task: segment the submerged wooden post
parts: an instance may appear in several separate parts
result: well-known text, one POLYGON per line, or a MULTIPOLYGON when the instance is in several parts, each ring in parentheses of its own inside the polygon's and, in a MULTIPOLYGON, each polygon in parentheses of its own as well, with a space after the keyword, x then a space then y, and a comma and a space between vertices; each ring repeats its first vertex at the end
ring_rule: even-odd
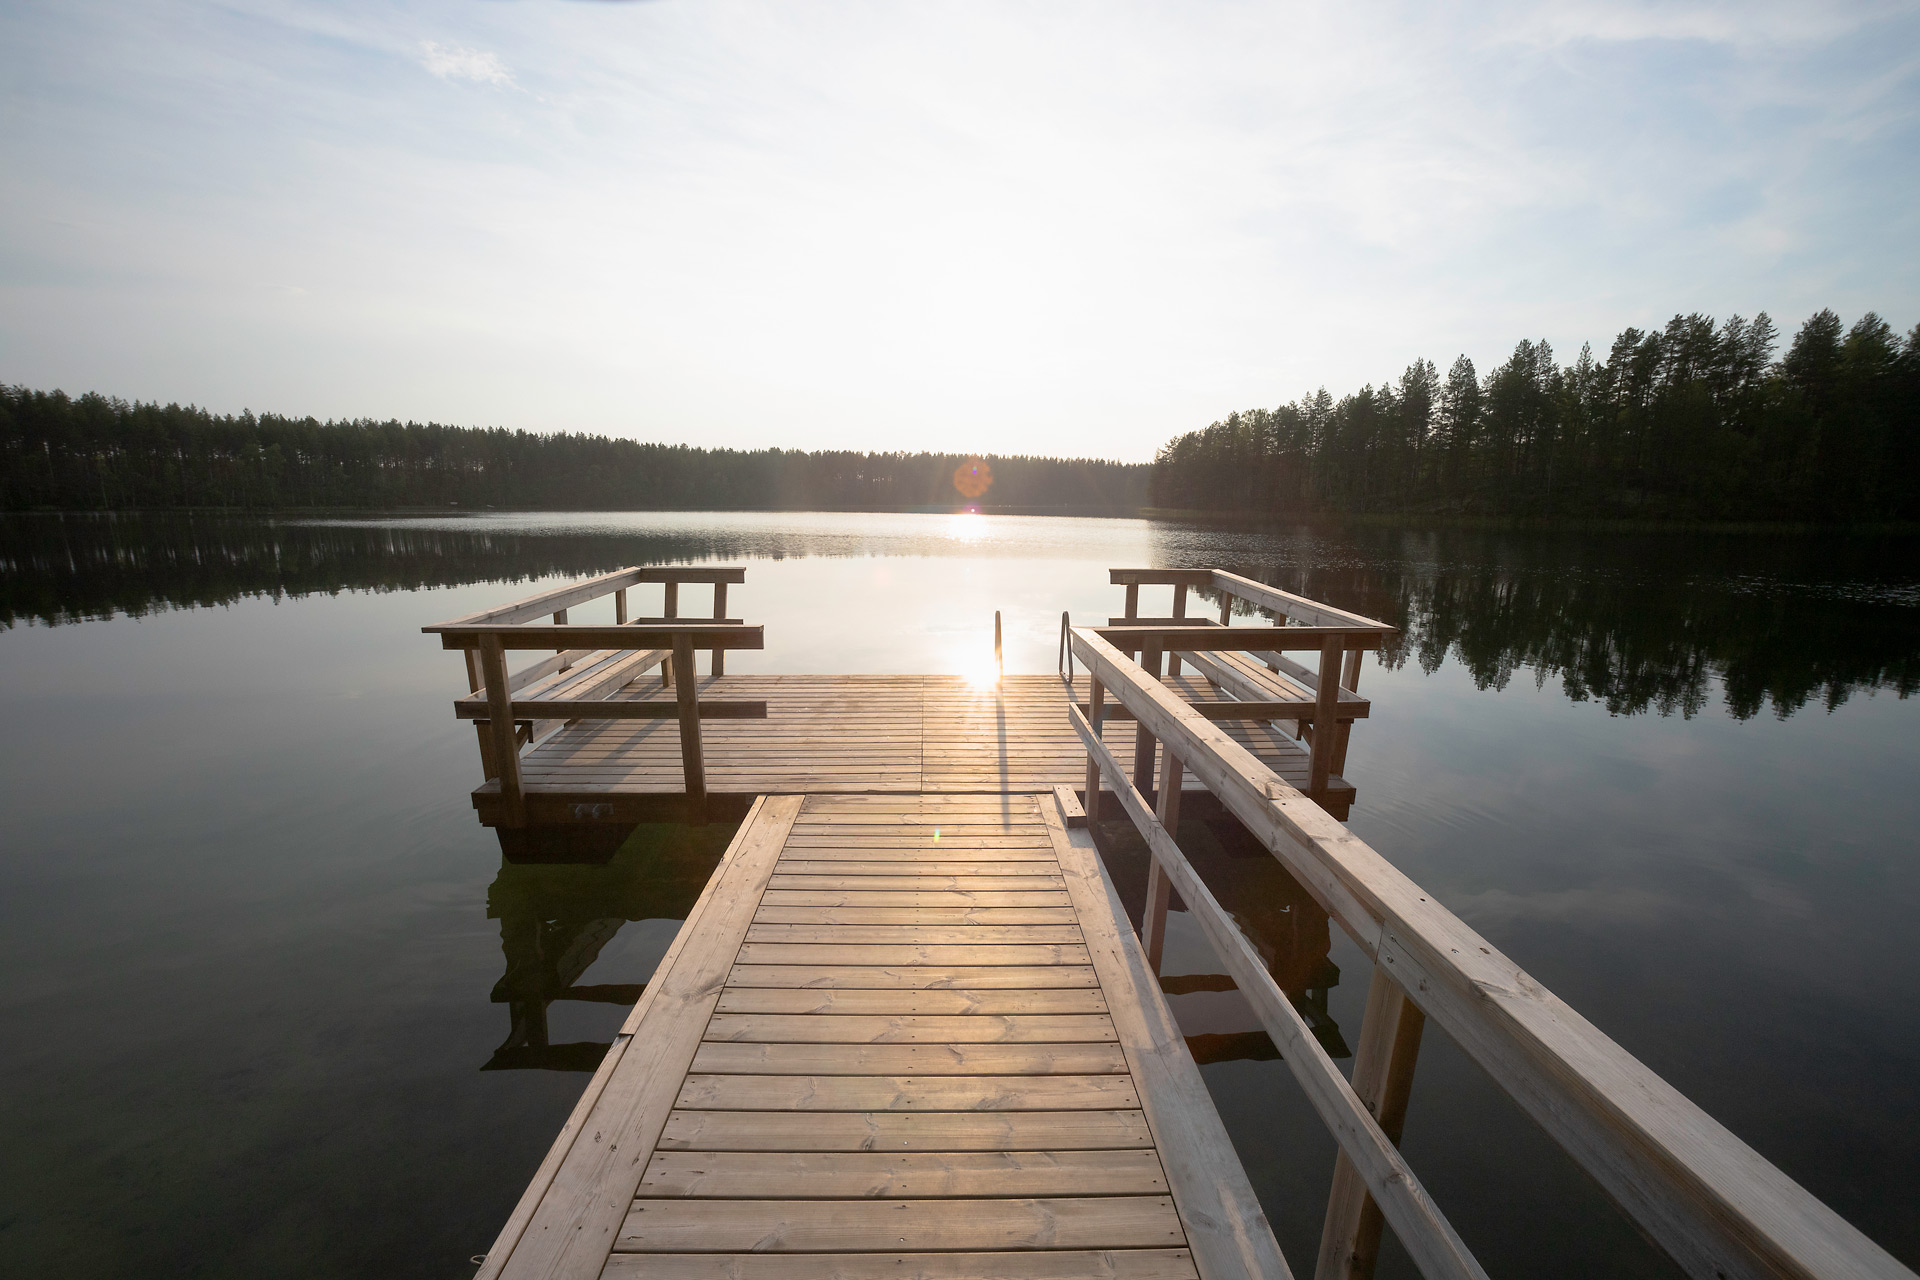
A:
POLYGON ((1337 637, 1328 639, 1322 644, 1315 708, 1312 724, 1308 796, 1316 801, 1323 799, 1327 791, 1335 745, 1339 735, 1336 723, 1340 668, 1343 655, 1343 641, 1337 637))
MULTIPOLYGON (((1144 795, 1150 794, 1153 789, 1156 739, 1143 718, 1139 723, 1136 733, 1133 785, 1144 795)), ((1156 638, 1145 641, 1140 657, 1140 665, 1150 677, 1159 679, 1161 667, 1161 641, 1156 638)))
MULTIPOLYGON (((1351 1087, 1392 1143, 1399 1145, 1425 1018, 1395 981, 1376 966, 1371 982, 1352 1074, 1351 1087)), ((1385 1220, 1355 1167, 1342 1150, 1337 1156, 1314 1280, 1368 1280, 1373 1276, 1385 1220)))
MULTIPOLYGON (((1167 914, 1170 904, 1171 884, 1158 860, 1150 855, 1148 883, 1142 921, 1142 941, 1148 965, 1153 973, 1159 975, 1164 947, 1167 914)), ((1183 765, 1168 743, 1161 746, 1161 779, 1155 818, 1177 844, 1183 765)))
MULTIPOLYGON (((1102 777, 1097 759, 1090 750, 1088 754, 1085 775, 1085 795, 1084 806, 1089 832, 1096 832, 1100 817, 1102 777)), ((1090 685, 1088 711, 1088 721, 1096 737, 1101 734, 1104 687, 1099 677, 1090 669, 1090 685)))
MULTIPOLYGON (((1365 651, 1357 649, 1346 651, 1340 684, 1345 691, 1357 693, 1358 680, 1365 651)), ((1344 774, 1347 752, 1353 724, 1352 719, 1343 719, 1339 722, 1337 739, 1330 771, 1336 774, 1344 774)))
POLYGON ((698 702, 698 685, 694 667, 695 658, 691 636, 682 634, 674 637, 671 662, 675 670, 674 675, 686 794, 690 821, 698 825, 706 822, 706 797, 698 702))
MULTIPOLYGON (((724 619, 726 612, 727 583, 717 581, 714 585, 714 611, 713 616, 716 624, 724 619)), ((712 675, 716 677, 724 675, 724 650, 716 646, 712 652, 712 675)))
POLYGON ((488 634, 480 637, 480 660, 489 713, 488 731, 492 741, 495 768, 498 776, 506 827, 525 826, 525 806, 522 792, 517 739, 502 640, 498 635, 488 634))

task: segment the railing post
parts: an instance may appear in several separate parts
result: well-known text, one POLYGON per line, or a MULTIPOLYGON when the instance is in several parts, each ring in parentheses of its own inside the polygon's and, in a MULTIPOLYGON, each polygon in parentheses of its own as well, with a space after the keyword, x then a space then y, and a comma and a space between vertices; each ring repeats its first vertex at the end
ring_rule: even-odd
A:
MULTIPOLYGON (((1164 947, 1167 914, 1170 904, 1171 884, 1158 860, 1150 854, 1148 884, 1142 920, 1142 941, 1149 969, 1159 975, 1164 947)), ((1161 746, 1161 781, 1155 816, 1172 840, 1177 843, 1181 791, 1183 780, 1183 764, 1168 743, 1161 746)))
MULTIPOLYGON (((552 613, 553 624, 560 627, 568 624, 568 612, 565 608, 552 613)), ((563 660, 558 670, 563 673, 571 669, 573 663, 563 660)), ((565 649, 557 649, 555 653, 564 654, 565 649)))
POLYGON ((625 625, 628 617, 627 592, 626 588, 619 588, 614 592, 615 618, 616 625, 625 625))
POLYGON ((694 668, 695 656, 691 637, 683 634, 674 637, 671 662, 674 672, 685 785, 690 822, 700 826, 706 822, 706 792, 698 704, 698 683, 694 668))
POLYGON ((1136 619, 1138 615, 1139 583, 1135 582, 1128 582, 1125 587, 1124 617, 1129 620, 1136 619))
MULTIPOLYGON (((726 608, 727 583, 717 581, 714 585, 714 618, 717 624, 725 618, 726 608)), ((724 674, 724 649, 717 647, 712 652, 712 675, 718 677, 724 674)))
POLYGON ((1339 736, 1336 722, 1340 667, 1343 656, 1343 640, 1331 637, 1322 644, 1311 739, 1308 796, 1317 802, 1324 798, 1327 790, 1335 744, 1339 736))
MULTIPOLYGON (((1352 1073, 1351 1087, 1390 1141, 1399 1145, 1425 1018, 1396 982, 1376 967, 1371 982, 1352 1073)), ((1336 1160, 1314 1280, 1370 1280, 1377 1262, 1384 1219, 1352 1162, 1340 1151, 1336 1160)))
POLYGON ((510 690, 502 640, 498 635, 483 635, 480 639, 480 659, 489 712, 489 732, 493 746, 494 764, 499 781, 506 827, 525 826, 525 806, 521 782, 516 727, 513 720, 510 690))
MULTIPOLYGON (((1138 724, 1136 736, 1133 784, 1144 796, 1153 791, 1156 739, 1143 718, 1138 724)), ((1141 652, 1139 664, 1147 674, 1157 680, 1161 670, 1161 641, 1156 638, 1146 641, 1141 652)))
MULTIPOLYGON (((1177 620, 1184 619, 1186 614, 1188 586, 1182 582, 1174 585, 1173 607, 1172 616, 1177 620)), ((1167 658, 1167 677, 1177 676, 1181 669, 1181 663, 1177 651, 1169 651, 1167 658)))
MULTIPOLYGON (((664 585, 663 617, 667 619, 677 618, 678 596, 678 582, 668 581, 664 585)), ((661 663, 661 683, 663 688, 673 687, 676 677, 673 661, 661 663)))
POLYGON ((994 616, 994 651, 996 666, 996 677, 1004 677, 1003 643, 1002 638, 1002 618, 1001 611, 996 610, 994 616))
MULTIPOLYGON (((1086 813, 1089 833, 1096 833, 1100 815, 1102 775, 1096 756, 1089 750, 1086 768, 1084 809, 1086 813)), ((1088 709, 1088 720, 1096 737, 1101 733, 1104 685, 1090 667, 1090 689, 1088 709)))
POLYGON ((1219 624, 1224 627, 1231 624, 1232 606, 1235 598, 1231 593, 1222 592, 1219 624))

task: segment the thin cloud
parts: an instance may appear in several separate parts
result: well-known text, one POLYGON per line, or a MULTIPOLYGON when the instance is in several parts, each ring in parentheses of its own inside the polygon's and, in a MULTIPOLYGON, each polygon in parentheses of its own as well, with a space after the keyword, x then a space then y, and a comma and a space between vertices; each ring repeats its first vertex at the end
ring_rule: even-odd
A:
POLYGON ((463 80, 507 86, 514 85, 512 75, 496 54, 458 45, 443 45, 433 41, 423 41, 421 47, 421 65, 431 74, 443 80, 463 80))

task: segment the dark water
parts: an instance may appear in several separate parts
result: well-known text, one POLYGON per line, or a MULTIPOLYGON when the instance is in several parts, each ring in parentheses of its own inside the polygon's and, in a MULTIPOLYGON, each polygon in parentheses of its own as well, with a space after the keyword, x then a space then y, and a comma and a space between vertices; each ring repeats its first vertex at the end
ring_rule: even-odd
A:
MULTIPOLYGON (((7 816, 0 861, 0 1271, 11 1275, 466 1275, 493 1235, 725 843, 725 829, 643 828, 604 867, 507 867, 465 800, 478 775, 472 733, 449 716, 460 672, 416 627, 530 590, 532 581, 666 558, 746 560, 732 612, 767 624, 768 650, 729 660, 738 671, 967 671, 985 664, 994 609, 1006 612, 1008 670, 1053 671, 1060 611, 1088 620, 1117 610, 1109 565, 1214 563, 1396 622, 1406 638, 1362 676, 1376 711, 1353 735, 1354 829, 1584 1014, 1910 1265, 1920 1264, 1920 793, 1920 545, 1911 539, 1216 530, 1145 522, 913 516, 621 515, 343 523, 34 519, 0 523, 0 791, 7 816)), ((1403 1144, 1428 1187, 1494 1275, 1667 1275, 1666 1263, 1436 1029, 1428 1029, 1403 1144)), ((1235 993, 1216 990, 1206 946, 1176 913, 1167 964, 1174 1005, 1296 1270, 1310 1270, 1333 1148, 1235 993)), ((1233 825, 1191 820, 1180 836, 1336 1056, 1358 1037, 1364 959, 1233 825)), ((1124 892, 1138 894, 1140 850, 1114 826, 1107 857, 1124 892)))

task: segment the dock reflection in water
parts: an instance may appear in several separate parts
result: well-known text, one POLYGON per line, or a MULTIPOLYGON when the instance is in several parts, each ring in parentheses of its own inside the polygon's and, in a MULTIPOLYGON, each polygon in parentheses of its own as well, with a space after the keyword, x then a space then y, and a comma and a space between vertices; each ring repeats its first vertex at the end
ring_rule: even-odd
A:
POLYGON ((737 824, 714 823, 698 827, 670 824, 641 824, 603 862, 533 863, 506 861, 488 891, 487 915, 499 921, 505 971, 492 990, 491 1001, 509 1006, 509 1033, 481 1070, 534 1069, 593 1072, 610 1046, 610 1040, 552 1041, 549 1010, 556 1001, 613 1006, 620 1018, 641 997, 645 976, 692 909, 725 851, 737 824), (655 955, 632 955, 633 947, 619 947, 624 971, 606 975, 640 980, 582 982, 630 924, 657 920, 668 925, 638 947, 655 955))
MULTIPOLYGON (((1340 983, 1340 970, 1331 958, 1330 918, 1291 874, 1209 795, 1188 794, 1178 834, 1181 848, 1228 911, 1328 1054, 1335 1059, 1351 1058, 1351 1050, 1329 1008, 1329 992, 1340 983)), ((1175 893, 1170 912, 1160 983, 1196 1061, 1203 1065, 1221 1062, 1277 1060, 1281 1055, 1230 977, 1219 972, 1214 951, 1175 893)), ((1124 817, 1101 824, 1096 836, 1103 859, 1135 927, 1139 929, 1146 894, 1148 851, 1133 824, 1124 817)))

